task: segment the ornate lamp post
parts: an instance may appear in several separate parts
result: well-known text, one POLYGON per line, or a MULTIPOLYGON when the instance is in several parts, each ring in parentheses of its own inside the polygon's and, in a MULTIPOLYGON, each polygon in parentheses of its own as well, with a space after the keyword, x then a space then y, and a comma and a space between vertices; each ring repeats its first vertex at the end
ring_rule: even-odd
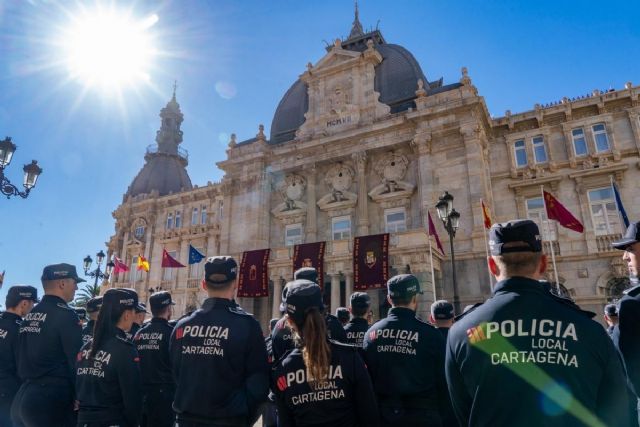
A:
POLYGON ((105 280, 109 278, 112 272, 115 265, 111 260, 106 265, 104 273, 101 269, 101 265, 105 258, 105 253, 101 250, 96 254, 96 269, 90 271, 91 266, 93 259, 88 255, 84 258, 83 262, 83 266, 84 270, 86 276, 90 277, 95 278, 94 286, 97 286, 98 280, 105 279, 105 280))
POLYGON ((30 191, 36 184, 38 177, 42 173, 42 169, 37 165, 37 161, 33 159, 30 164, 25 165, 23 168, 24 175, 23 184, 25 191, 21 191, 6 178, 4 174, 4 170, 10 163, 17 146, 12 142, 10 137, 6 137, 4 140, 0 141, 0 192, 8 198, 12 196, 19 196, 23 198, 27 197, 30 191))
POLYGON ((456 313, 460 314, 460 303, 457 284, 454 247, 453 242, 455 235, 459 225, 460 214, 453 207, 453 203, 454 197, 446 191, 440 196, 439 201, 436 205, 437 212, 439 217, 442 221, 445 229, 449 236, 451 256, 452 270, 453 298, 453 304, 456 313))

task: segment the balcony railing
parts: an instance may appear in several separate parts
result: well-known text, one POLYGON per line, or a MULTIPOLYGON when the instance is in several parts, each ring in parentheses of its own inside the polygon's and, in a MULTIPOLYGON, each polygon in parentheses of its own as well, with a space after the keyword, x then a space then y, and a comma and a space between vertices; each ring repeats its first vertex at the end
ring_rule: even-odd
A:
MULTIPOLYGON (((169 154, 177 154, 177 155, 185 160, 188 160, 188 151, 183 148, 179 147, 177 147, 177 153, 166 153, 169 154)), ((151 144, 146 147, 146 154, 155 154, 159 152, 159 148, 157 144, 151 144)))
POLYGON ((602 235, 596 236, 596 242, 598 253, 610 252, 615 250, 611 245, 613 242, 621 239, 621 233, 615 233, 617 234, 602 235))

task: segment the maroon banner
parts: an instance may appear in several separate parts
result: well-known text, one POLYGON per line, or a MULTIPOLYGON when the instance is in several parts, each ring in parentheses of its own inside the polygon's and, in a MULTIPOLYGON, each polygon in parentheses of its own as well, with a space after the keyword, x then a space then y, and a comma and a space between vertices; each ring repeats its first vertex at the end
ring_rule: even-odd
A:
POLYGON ((380 288, 384 288, 389 277, 388 253, 389 233, 358 237, 354 238, 353 260, 354 282, 354 290, 362 290, 380 288))
POLYGON ((268 264, 270 249, 248 251, 243 253, 238 278, 238 288, 237 297, 268 297, 269 278, 268 273, 268 264))
POLYGON ((317 242, 313 243, 299 244, 294 246, 293 265, 293 272, 302 267, 310 267, 315 268, 318 274, 318 285, 322 288, 324 284, 324 280, 323 276, 324 270, 323 263, 325 248, 325 242, 317 242))

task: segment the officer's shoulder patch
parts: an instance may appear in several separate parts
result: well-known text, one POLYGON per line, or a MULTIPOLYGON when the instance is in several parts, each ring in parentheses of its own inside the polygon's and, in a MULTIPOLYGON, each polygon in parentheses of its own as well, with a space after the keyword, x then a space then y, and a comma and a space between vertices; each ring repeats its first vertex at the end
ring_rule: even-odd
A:
POLYGON ((253 317, 253 314, 247 312, 241 308, 236 306, 237 307, 228 307, 229 312, 239 315, 248 316, 253 317))
POLYGON ((457 321, 461 319, 465 316, 472 312, 485 303, 483 302, 480 302, 476 303, 464 312, 454 317, 454 320, 457 321))

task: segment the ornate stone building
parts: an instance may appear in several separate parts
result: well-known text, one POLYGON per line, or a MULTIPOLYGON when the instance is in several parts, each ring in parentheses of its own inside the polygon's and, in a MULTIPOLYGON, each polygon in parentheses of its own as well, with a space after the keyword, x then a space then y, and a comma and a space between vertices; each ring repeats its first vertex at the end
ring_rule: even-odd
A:
MULTIPOLYGON (((640 179, 640 88, 629 83, 623 89, 600 92, 536 107, 531 111, 493 118, 464 67, 459 82, 449 83, 428 79, 411 53, 399 45, 387 43, 380 31, 364 32, 356 15, 349 37, 335 42, 315 65, 310 63, 279 102, 267 137, 261 124, 256 137, 239 143, 232 135, 226 159, 217 164, 225 172, 222 182, 193 187, 186 172, 187 153, 180 148, 182 116, 174 96, 161 113, 162 123, 154 145, 147 148, 145 163, 113 215, 116 220, 115 233, 108 243, 109 253, 134 266, 129 273, 114 276, 109 286, 136 288, 144 301, 156 289, 171 290, 178 302, 178 312, 195 308, 205 295, 199 289, 203 262, 180 269, 160 268, 163 248, 187 265, 189 243, 209 256, 217 254, 240 256, 244 250, 270 248, 270 297, 240 300, 242 306, 256 314, 263 324, 276 315, 282 285, 292 277, 292 248, 295 243, 326 241, 324 295, 332 310, 345 303, 353 288, 352 253, 354 237, 390 231, 390 273, 412 272, 419 277, 425 290, 421 311, 426 312, 435 288, 438 298, 453 299, 450 257, 434 252, 435 286, 431 286, 431 269, 425 225, 427 212, 430 208, 445 248, 448 238, 432 209, 445 189, 455 196, 454 207, 461 213, 460 226, 454 241, 459 294, 462 306, 484 299, 491 293, 485 258, 485 239, 480 199, 489 206, 495 222, 521 217, 534 218, 555 241, 544 245, 547 252, 554 251, 560 288, 585 308, 600 312, 605 301, 616 297, 624 286, 626 273, 618 252, 611 251, 609 243, 620 236, 621 227, 610 183, 617 183, 630 218, 640 218, 640 196, 635 183, 640 179), (543 212, 541 187, 555 195, 586 226, 583 235, 548 223, 543 212), (151 273, 135 271, 136 255, 143 254, 151 263, 151 273)), ((371 291, 376 317, 384 312, 384 291, 371 291)))

